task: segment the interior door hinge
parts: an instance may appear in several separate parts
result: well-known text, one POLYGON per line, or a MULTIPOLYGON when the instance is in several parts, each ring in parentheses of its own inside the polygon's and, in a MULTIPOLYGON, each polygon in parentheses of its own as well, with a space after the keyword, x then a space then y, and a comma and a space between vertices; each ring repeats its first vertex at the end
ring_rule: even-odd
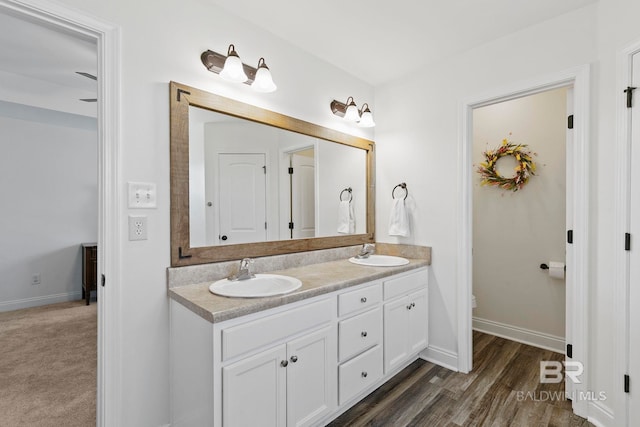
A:
POLYGON ((288 174, 292 175, 293 173, 293 167, 289 167, 288 170, 288 174))
POLYGON ((626 94, 627 100, 626 102, 627 108, 632 108, 633 106, 633 91, 638 88, 634 87, 630 87, 629 85, 624 91, 626 94))
POLYGON ((101 277, 101 286, 104 287, 105 287, 106 282, 106 278, 104 274, 102 274, 101 277))
POLYGON ((574 115, 569 115, 568 118, 568 129, 573 129, 574 127, 574 115))
POLYGON ((631 234, 629 233, 625 233, 625 249, 626 251, 630 251, 631 249, 631 234))
POLYGON ((267 222, 265 222, 265 231, 267 228, 267 222))
POLYGON ((624 392, 626 393, 630 393, 630 379, 629 375, 624 375, 624 392))
POLYGON ((293 222, 289 222, 289 229, 292 230, 294 229, 294 224, 293 222))
POLYGON ((573 230, 568 230, 567 233, 567 243, 572 244, 573 244, 573 230))
POLYGON ((566 356, 570 358, 572 358, 572 344, 567 344, 566 347, 566 356))

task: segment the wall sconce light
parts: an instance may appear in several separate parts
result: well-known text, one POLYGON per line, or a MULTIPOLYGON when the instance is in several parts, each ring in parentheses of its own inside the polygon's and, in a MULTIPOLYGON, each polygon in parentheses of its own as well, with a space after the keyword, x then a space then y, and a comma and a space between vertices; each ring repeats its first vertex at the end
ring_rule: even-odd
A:
POLYGON ((228 81, 242 83, 250 85, 253 89, 259 92, 273 92, 278 88, 274 83, 269 69, 266 64, 264 58, 260 58, 258 62, 258 67, 254 68, 243 63, 237 53, 233 44, 229 45, 227 56, 218 53, 210 50, 203 52, 201 56, 201 61, 208 70, 219 75, 224 79, 228 81))
POLYGON ((353 122, 357 122, 359 127, 371 127, 375 126, 372 113, 367 103, 363 104, 362 110, 358 109, 354 101, 353 97, 349 97, 345 103, 335 100, 332 101, 330 105, 333 114, 343 118, 348 121, 353 122))

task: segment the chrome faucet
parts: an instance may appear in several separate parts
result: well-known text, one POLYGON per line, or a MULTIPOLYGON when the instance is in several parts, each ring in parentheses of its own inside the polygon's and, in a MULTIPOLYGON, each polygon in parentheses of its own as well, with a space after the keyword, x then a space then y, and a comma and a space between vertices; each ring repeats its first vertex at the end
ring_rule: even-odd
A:
POLYGON ((235 281, 240 280, 245 280, 250 279, 255 277, 255 274, 251 272, 251 265, 253 264, 254 260, 250 258, 243 258, 240 262, 239 272, 235 275, 230 277, 229 280, 235 281))
POLYGON ((372 253, 373 255, 375 251, 375 245, 373 244, 369 244, 365 243, 361 249, 359 254, 355 257, 359 259, 364 259, 369 257, 372 253))

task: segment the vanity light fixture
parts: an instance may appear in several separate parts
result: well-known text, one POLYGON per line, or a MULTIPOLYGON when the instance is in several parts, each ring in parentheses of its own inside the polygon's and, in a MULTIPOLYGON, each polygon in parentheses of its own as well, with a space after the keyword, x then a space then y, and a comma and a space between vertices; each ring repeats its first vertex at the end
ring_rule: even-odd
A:
POLYGON ((273 92, 277 88, 273 81, 270 71, 265 62, 264 58, 260 58, 258 62, 258 67, 254 68, 243 63, 235 50, 235 45, 229 45, 227 56, 221 54, 210 50, 205 51, 201 55, 201 61, 208 70, 219 75, 224 79, 228 81, 242 83, 249 85, 255 90, 259 92, 273 92))
POLYGON ((357 122, 360 127, 371 127, 375 126, 372 113, 367 103, 363 104, 362 110, 358 109, 354 101, 353 97, 349 97, 345 103, 335 100, 332 101, 330 105, 333 114, 343 118, 348 121, 357 122))
POLYGON ((276 91, 277 87, 273 81, 270 71, 265 62, 264 58, 260 58, 258 62, 258 67, 255 75, 255 79, 251 86, 254 90, 260 92, 271 92, 276 91))

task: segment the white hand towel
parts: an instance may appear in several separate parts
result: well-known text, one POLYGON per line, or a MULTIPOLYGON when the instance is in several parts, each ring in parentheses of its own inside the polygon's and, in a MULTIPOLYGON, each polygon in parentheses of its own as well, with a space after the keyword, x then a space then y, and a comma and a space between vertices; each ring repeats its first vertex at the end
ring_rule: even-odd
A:
POLYGON ((399 236, 406 237, 410 235, 409 224, 409 219, 408 212, 405 205, 405 201, 402 197, 398 199, 393 199, 391 209, 389 223, 389 229, 388 234, 391 236, 399 236))
POLYGON ((338 223, 337 232, 344 234, 351 234, 355 233, 355 218, 352 204, 348 201, 341 201, 339 205, 338 212, 338 223))

